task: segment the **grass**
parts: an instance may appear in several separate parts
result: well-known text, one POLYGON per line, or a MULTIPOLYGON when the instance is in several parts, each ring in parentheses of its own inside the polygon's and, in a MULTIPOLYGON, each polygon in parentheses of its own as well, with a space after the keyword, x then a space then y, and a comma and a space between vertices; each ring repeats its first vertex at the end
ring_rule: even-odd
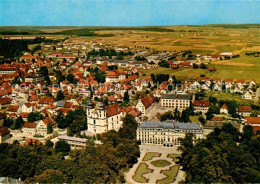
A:
POLYGON ((168 158, 172 158, 174 162, 178 162, 180 160, 176 157, 180 157, 182 155, 178 154, 168 154, 167 156, 168 158))
POLYGON ((206 92, 206 96, 208 97, 213 96, 211 97, 215 97, 219 100, 231 100, 236 101, 237 104, 242 105, 249 105, 254 103, 253 100, 246 100, 241 98, 243 97, 239 94, 230 93, 226 92, 219 92, 209 91, 211 92, 206 92))
POLYGON ((199 116, 190 116, 191 123, 192 122, 199 122, 199 116))
POLYGON ((165 175, 167 176, 163 179, 157 181, 156 183, 162 184, 166 184, 174 182, 179 170, 179 165, 174 165, 176 166, 172 166, 169 170, 164 170, 161 172, 165 175))
POLYGON ((156 167, 165 167, 170 165, 171 163, 166 160, 154 160, 156 161, 152 161, 151 164, 156 167))
POLYGON ((146 183, 150 180, 146 178, 142 175, 145 174, 152 172, 153 170, 148 168, 148 165, 144 163, 140 163, 138 167, 135 172, 135 176, 134 174, 133 179, 134 180, 137 182, 144 183, 146 183))
POLYGON ((150 152, 146 153, 146 154, 143 159, 143 161, 147 161, 152 160, 153 157, 160 157, 161 154, 157 152, 150 152))
POLYGON ((170 76, 174 75, 178 78, 182 79, 191 78, 199 78, 201 74, 211 78, 217 78, 226 79, 230 78, 235 80, 240 79, 244 79, 249 81, 253 79, 258 83, 260 83, 260 57, 246 56, 242 56, 239 58, 233 59, 226 61, 216 61, 211 63, 210 66, 213 66, 218 70, 212 74, 208 70, 204 69, 200 69, 186 68, 180 68, 175 70, 170 68, 163 68, 161 67, 153 69, 145 70, 140 70, 141 74, 141 78, 146 78, 144 77, 150 76, 151 73, 158 74, 162 73, 167 74, 171 75, 170 76), (144 74, 147 76, 142 76, 142 74, 144 74))

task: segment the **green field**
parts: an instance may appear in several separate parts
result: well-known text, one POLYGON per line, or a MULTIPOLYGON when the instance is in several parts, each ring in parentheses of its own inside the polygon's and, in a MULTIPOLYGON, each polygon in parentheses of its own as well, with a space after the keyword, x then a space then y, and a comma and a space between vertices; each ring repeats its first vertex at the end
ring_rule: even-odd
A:
POLYGON ((257 83, 260 83, 260 57, 246 56, 241 56, 240 58, 234 59, 229 60, 224 62, 222 61, 216 61, 211 63, 210 66, 214 66, 217 70, 217 71, 213 73, 209 72, 207 69, 203 69, 183 68, 175 69, 167 68, 163 68, 161 67, 153 69, 147 70, 141 70, 141 74, 145 74, 145 76, 141 76, 144 78, 148 76, 150 76, 151 73, 156 74, 169 74, 170 76, 174 75, 178 78, 182 79, 191 78, 198 78, 201 76, 199 75, 204 75, 213 79, 213 78, 217 78, 226 79, 230 78, 235 80, 238 79, 252 80, 252 79, 256 80, 257 83))
POLYGON ((237 104, 242 105, 249 105, 254 103, 254 101, 252 100, 248 100, 242 99, 241 95, 239 94, 230 93, 226 92, 219 92, 209 91, 211 92, 207 92, 206 95, 207 97, 211 97, 209 96, 215 97, 219 100, 232 100, 237 102, 237 104))
POLYGON ((154 160, 156 161, 152 161, 151 164, 156 167, 165 167, 170 165, 171 163, 166 160, 154 160))
POLYGON ((160 183, 158 184, 166 184, 174 182, 179 170, 179 165, 174 165, 176 166, 172 166, 169 170, 165 170, 161 172, 166 175, 166 178, 165 178, 156 182, 160 183))
POLYGON ((157 152, 150 152, 146 153, 146 154, 143 159, 143 161, 147 161, 152 160, 153 157, 160 157, 161 154, 157 152))
POLYGON ((133 179, 134 180, 137 182, 144 183, 146 183, 150 180, 146 178, 142 175, 144 174, 148 174, 147 173, 151 172, 151 169, 149 169, 147 164, 143 163, 140 163, 140 164, 135 172, 135 176, 134 174, 133 179))

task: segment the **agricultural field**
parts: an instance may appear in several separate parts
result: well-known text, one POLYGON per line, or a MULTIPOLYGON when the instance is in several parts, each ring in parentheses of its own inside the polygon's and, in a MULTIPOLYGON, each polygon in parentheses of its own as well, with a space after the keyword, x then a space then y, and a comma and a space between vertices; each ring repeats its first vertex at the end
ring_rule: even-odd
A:
POLYGON ((171 52, 185 50, 190 50, 195 54, 218 54, 222 52, 233 52, 233 54, 241 54, 240 58, 233 59, 225 61, 216 61, 211 63, 210 66, 216 67, 217 71, 212 74, 207 70, 197 69, 181 68, 177 70, 173 70, 168 68, 161 68, 149 70, 142 70, 143 77, 148 76, 152 73, 161 73, 173 75, 180 78, 197 78, 203 75, 213 78, 217 77, 249 80, 254 79, 259 83, 260 81, 260 57, 245 56, 246 52, 260 52, 260 24, 232 24, 228 25, 224 24, 217 24, 215 25, 189 26, 176 26, 154 27, 91 27, 55 26, 51 27, 45 26, 35 27, 25 26, 12 26, 0 27, 0 37, 12 33, 16 35, 20 33, 26 33, 26 35, 38 35, 53 39, 61 39, 69 37, 65 42, 84 43, 88 41, 120 47, 129 47, 133 49, 146 47, 147 50, 152 49, 161 51, 165 50, 171 52))
POLYGON ((80 42, 91 41, 109 44, 116 46, 124 46, 133 47, 137 46, 148 47, 152 49, 172 51, 177 50, 191 50, 197 54, 216 54, 227 51, 231 51, 238 54, 244 51, 260 51, 260 31, 259 33, 260 25, 258 24, 248 24, 226 25, 217 24, 215 25, 189 26, 177 26, 155 27, 85 27, 61 26, 62 27, 55 26, 51 27, 45 26, 35 27, 25 26, 12 26, 0 27, 0 35, 6 32, 14 32, 12 33, 26 32, 31 35, 43 35, 49 37, 69 36, 70 37, 68 41, 82 41, 80 42))
POLYGON ((202 75, 204 75, 213 79, 213 78, 230 79, 241 79, 250 80, 254 79, 258 83, 260 83, 260 57, 246 56, 243 55, 239 58, 234 59, 219 61, 215 61, 210 63, 210 66, 214 66, 217 70, 216 72, 212 73, 205 69, 201 69, 185 68, 174 69, 166 68, 158 67, 160 68, 145 70, 141 70, 142 77, 144 78, 151 75, 151 73, 156 74, 161 74, 159 73, 168 74, 171 76, 174 75, 178 78, 182 79, 189 78, 198 78, 202 75))

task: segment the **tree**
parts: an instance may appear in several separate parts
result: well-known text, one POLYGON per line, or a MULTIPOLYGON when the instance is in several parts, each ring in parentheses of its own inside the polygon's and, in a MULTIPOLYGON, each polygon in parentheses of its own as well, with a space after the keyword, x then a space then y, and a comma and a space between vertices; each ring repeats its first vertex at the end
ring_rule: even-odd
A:
POLYGON ((41 66, 39 70, 39 73, 44 76, 44 79, 47 85, 49 85, 51 82, 50 81, 48 68, 45 66, 41 66))
POLYGON ((243 127, 243 131, 242 138, 244 140, 250 140, 254 135, 254 131, 252 126, 250 125, 246 125, 243 127))
POLYGON ((209 98, 209 102, 214 105, 216 105, 217 101, 217 98, 215 97, 210 96, 209 98))
POLYGON ((34 46, 31 51, 32 54, 35 54, 33 53, 39 50, 41 50, 41 45, 37 44, 39 45, 34 46))
POLYGON ((181 121, 186 122, 190 122, 190 118, 189 118, 191 114, 191 113, 188 108, 184 110, 183 110, 181 114, 181 121))
POLYGON ((136 121, 132 115, 127 114, 124 119, 123 121, 123 125, 122 126, 119 130, 119 136, 120 138, 124 138, 133 140, 136 139, 136 132, 138 125, 136 121))
POLYGON ((199 116, 199 122, 204 125, 206 124, 206 120, 203 116, 199 116))
POLYGON ((13 127, 12 125, 11 129, 18 129, 22 128, 22 127, 24 123, 24 121, 20 115, 14 122, 13 127))
POLYGON ((44 116, 39 112, 32 112, 28 114, 27 122, 28 121, 29 122, 33 122, 38 121, 44 119, 44 116))
POLYGON ((194 69, 198 69, 199 67, 199 65, 195 63, 194 62, 193 67, 194 69))
POLYGON ((60 89, 57 93, 56 100, 59 101, 64 99, 64 95, 62 91, 60 89))
POLYGON ((160 116, 160 121, 173 120, 174 118, 173 113, 170 111, 169 111, 165 113, 160 116))
POLYGON ((70 145, 64 141, 62 140, 58 140, 60 141, 56 142, 55 147, 55 152, 58 153, 66 153, 70 152, 70 145))
POLYGON ((69 74, 66 76, 66 80, 70 83, 73 83, 74 82, 74 78, 75 78, 73 74, 69 74))
POLYGON ((14 123, 13 119, 9 118, 5 118, 3 124, 3 126, 10 128, 13 124, 14 123))
POLYGON ((47 126, 47 133, 49 134, 53 132, 53 129, 51 123, 50 125, 50 121, 47 126))
POLYGON ((202 62, 200 68, 203 69, 207 69, 207 66, 203 63, 202 62))
POLYGON ((123 96, 124 101, 129 102, 129 95, 127 90, 124 94, 124 98, 123 96))
POLYGON ((253 112, 249 115, 252 117, 257 117, 258 115, 258 111, 254 111, 256 110, 252 111, 253 112))
POLYGON ((45 144, 45 146, 49 148, 53 148, 54 144, 51 140, 48 139, 45 144))
POLYGON ((37 176, 32 177, 34 178, 28 178, 25 182, 25 183, 29 182, 27 183, 66 183, 67 179, 63 174, 62 172, 58 170, 48 169, 46 170, 41 174, 37 176))

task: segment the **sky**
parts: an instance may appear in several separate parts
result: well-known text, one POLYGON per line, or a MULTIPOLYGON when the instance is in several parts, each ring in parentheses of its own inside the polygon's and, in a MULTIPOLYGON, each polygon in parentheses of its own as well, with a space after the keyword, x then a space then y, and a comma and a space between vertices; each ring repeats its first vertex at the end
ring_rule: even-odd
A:
POLYGON ((0 26, 22 25, 39 26, 139 26, 174 25, 196 25, 220 23, 260 23, 260 0, 0 0, 0 26))

